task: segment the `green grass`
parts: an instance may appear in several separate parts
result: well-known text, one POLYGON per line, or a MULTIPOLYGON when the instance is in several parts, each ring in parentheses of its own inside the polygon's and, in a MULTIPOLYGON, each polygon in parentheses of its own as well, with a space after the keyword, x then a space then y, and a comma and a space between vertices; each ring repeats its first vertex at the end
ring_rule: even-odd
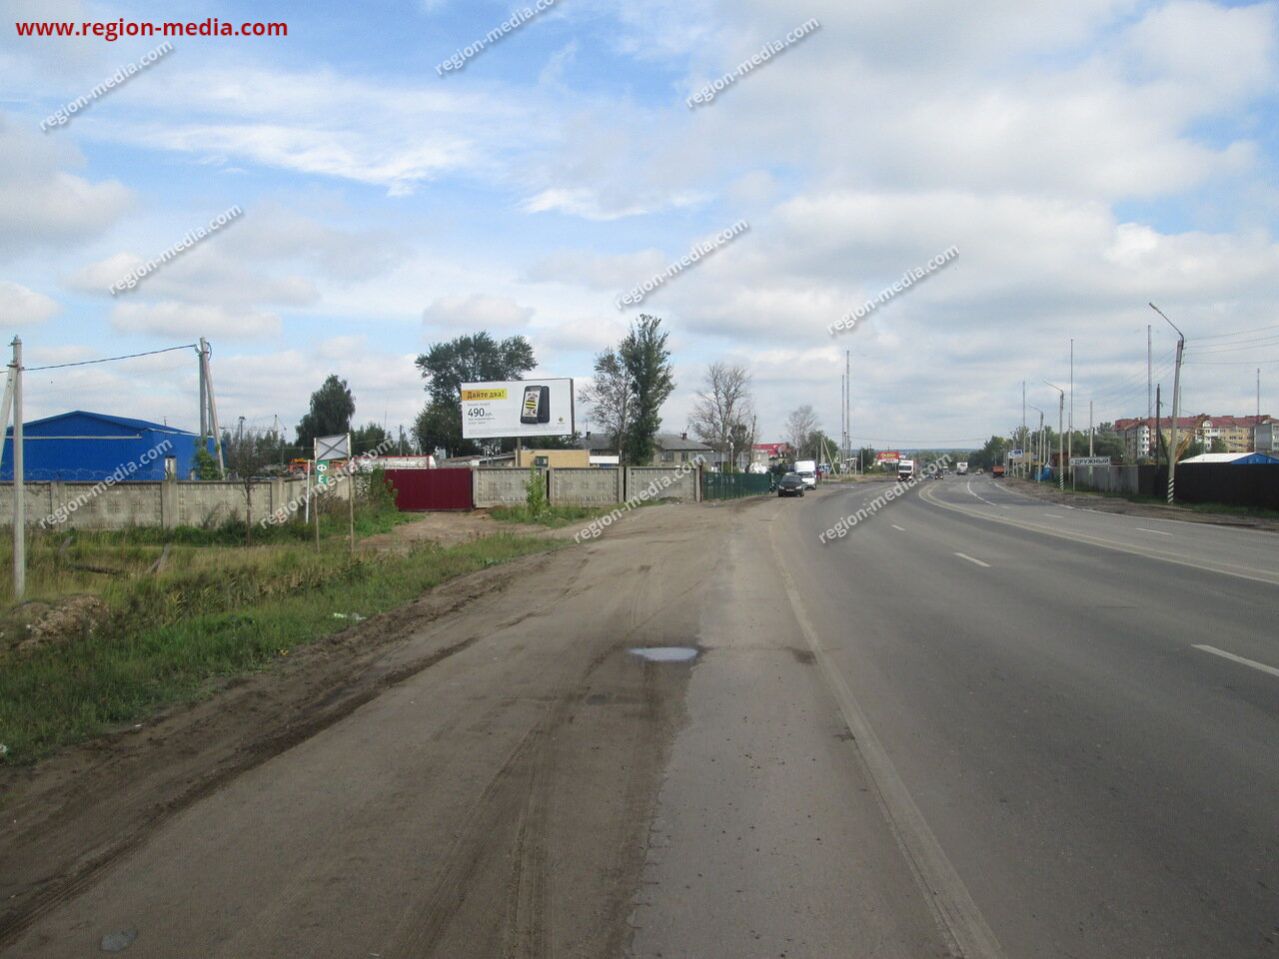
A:
MULTIPOLYGON (((335 543, 319 553, 300 545, 247 549, 175 547, 176 560, 159 576, 120 578, 98 592, 111 612, 90 634, 19 654, 14 647, 0 653, 0 743, 7 747, 6 763, 27 763, 61 746, 126 723, 137 722, 166 705, 200 696, 215 679, 264 668, 293 649, 350 626, 350 619, 333 618, 335 613, 369 616, 398 607, 448 579, 516 558, 557 547, 553 541, 504 534, 448 548, 422 547, 405 556, 350 556, 335 543)), ((126 540, 109 549, 111 560, 123 566, 141 566, 159 549, 127 541, 147 536, 133 532, 98 536, 126 540)), ((93 539, 78 546, 101 562, 105 551, 93 539)), ((8 628, 18 626, 11 613, 8 628)))
POLYGON ((489 510, 489 515, 496 521, 507 523, 537 525, 553 528, 560 528, 579 521, 591 519, 611 511, 614 507, 583 507, 582 506, 548 506, 544 509, 535 513, 525 506, 496 507, 489 510))

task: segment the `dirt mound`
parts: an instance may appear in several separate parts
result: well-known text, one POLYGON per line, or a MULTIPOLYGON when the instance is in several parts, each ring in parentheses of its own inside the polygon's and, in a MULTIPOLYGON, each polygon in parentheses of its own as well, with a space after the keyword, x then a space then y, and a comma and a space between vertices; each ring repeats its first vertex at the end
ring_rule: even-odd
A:
POLYGON ((91 595, 73 595, 51 603, 33 601, 19 605, 10 619, 0 626, 0 651, 14 650, 19 653, 29 653, 44 646, 68 642, 91 633, 109 614, 109 608, 102 600, 91 595))

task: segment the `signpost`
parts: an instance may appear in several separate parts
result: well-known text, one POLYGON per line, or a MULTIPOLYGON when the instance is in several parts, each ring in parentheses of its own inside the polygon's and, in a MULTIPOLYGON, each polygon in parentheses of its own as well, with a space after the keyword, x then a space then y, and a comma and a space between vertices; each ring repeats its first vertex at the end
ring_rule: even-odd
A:
POLYGON ((1070 460, 1071 467, 1084 467, 1107 466, 1111 466, 1111 458, 1107 456, 1091 456, 1089 457, 1072 457, 1070 460))
MULTIPOLYGON (((349 509, 349 536, 350 552, 354 555, 354 480, 349 468, 351 457, 351 439, 349 433, 337 435, 314 438, 314 456, 316 463, 316 480, 317 496, 321 487, 328 487, 334 480, 328 475, 331 462, 340 460, 346 463, 347 480, 353 485, 347 490, 349 509)), ((319 546, 319 510, 317 501, 315 513, 316 524, 315 528, 317 550, 319 546)))

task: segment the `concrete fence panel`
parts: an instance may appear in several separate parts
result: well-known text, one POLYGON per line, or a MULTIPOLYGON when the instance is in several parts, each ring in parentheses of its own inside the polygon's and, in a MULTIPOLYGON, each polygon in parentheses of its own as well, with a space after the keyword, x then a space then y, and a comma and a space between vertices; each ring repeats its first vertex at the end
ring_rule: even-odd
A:
MULTIPOLYGON (((476 508, 487 508, 497 506, 515 506, 524 505, 527 500, 526 485, 530 475, 529 471, 509 468, 478 468, 472 470, 473 482, 473 501, 476 508)), ((538 474, 545 483, 545 471, 539 470, 538 474)))
POLYGON ((601 506, 612 505, 622 502, 623 473, 616 469, 584 468, 551 468, 549 475, 549 502, 554 505, 579 506, 601 506))
POLYGON ((628 501, 646 492, 648 500, 666 499, 691 502, 700 500, 700 478, 698 468, 687 469, 681 466, 669 468, 661 467, 626 467, 624 496, 628 501))

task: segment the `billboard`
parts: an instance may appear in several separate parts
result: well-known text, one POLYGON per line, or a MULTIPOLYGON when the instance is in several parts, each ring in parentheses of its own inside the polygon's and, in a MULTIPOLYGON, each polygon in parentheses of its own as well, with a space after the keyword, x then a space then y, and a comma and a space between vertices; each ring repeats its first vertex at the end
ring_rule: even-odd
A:
POLYGON ((569 436, 575 431, 573 380, 566 378, 494 382, 462 383, 461 388, 462 436, 467 439, 543 436, 569 436))
POLYGON ((900 451, 881 451, 876 453, 876 465, 887 465, 896 466, 902 458, 900 451))

